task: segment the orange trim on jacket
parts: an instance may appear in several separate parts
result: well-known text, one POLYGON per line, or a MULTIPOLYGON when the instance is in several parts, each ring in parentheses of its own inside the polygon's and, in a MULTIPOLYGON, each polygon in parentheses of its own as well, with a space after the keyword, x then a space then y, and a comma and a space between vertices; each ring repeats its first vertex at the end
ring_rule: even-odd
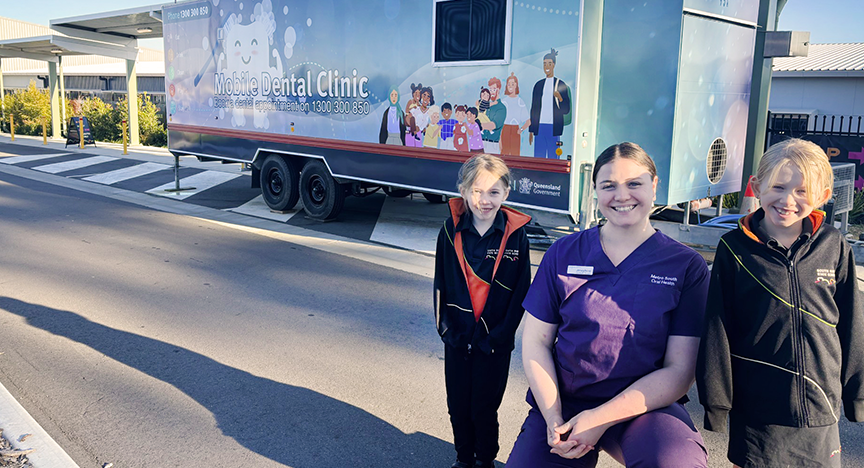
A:
MULTIPOLYGON (((478 322, 485 307, 491 285, 490 284, 494 280, 498 267, 503 256, 508 239, 512 233, 530 222, 530 216, 503 205, 500 209, 504 211, 507 221, 496 259, 490 283, 486 282, 477 276, 470 267, 465 258, 460 230, 455 231, 454 246, 460 266, 467 283, 476 323, 478 322)), ((454 226, 458 226, 461 216, 467 212, 467 202, 462 198, 454 198, 449 200, 449 206, 453 220, 454 226)))
MULTIPOLYGON (((751 226, 751 221, 755 212, 753 212, 739 219, 739 227, 746 236, 759 243, 763 243, 754 232, 751 226)), ((818 210, 813 210, 808 217, 813 225, 813 232, 815 233, 819 228, 823 222, 825 217, 825 212, 818 210)), ((764 212, 764 208, 761 208, 764 212)))

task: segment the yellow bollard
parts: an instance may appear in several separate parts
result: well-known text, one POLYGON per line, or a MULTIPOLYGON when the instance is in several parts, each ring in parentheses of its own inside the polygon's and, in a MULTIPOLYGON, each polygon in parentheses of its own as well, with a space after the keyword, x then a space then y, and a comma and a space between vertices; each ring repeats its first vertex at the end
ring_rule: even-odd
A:
POLYGON ((11 113, 9 117, 10 121, 10 127, 11 141, 13 141, 13 143, 15 139, 14 130, 14 117, 11 113))
POLYGON ((43 145, 47 145, 47 132, 46 123, 44 119, 43 118, 42 125, 42 131, 43 141, 43 145))
POLYGON ((126 120, 122 120, 122 126, 123 148, 123 154, 125 155, 129 154, 127 149, 128 145, 127 140, 127 124, 126 120))
POLYGON ((83 116, 79 118, 79 147, 80 149, 84 149, 84 135, 83 116))

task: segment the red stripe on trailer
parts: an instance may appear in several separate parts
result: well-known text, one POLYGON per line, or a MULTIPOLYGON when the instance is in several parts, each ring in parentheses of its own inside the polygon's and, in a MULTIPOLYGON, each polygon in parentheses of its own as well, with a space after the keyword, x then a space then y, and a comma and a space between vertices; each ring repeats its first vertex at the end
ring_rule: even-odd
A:
MULTIPOLYGON (((408 150, 403 147, 375 143, 357 142, 323 138, 288 135, 279 135, 270 133, 241 130, 223 129, 175 124, 168 124, 168 130, 226 137, 257 141, 261 141, 295 145, 392 156, 462 163, 473 155, 472 154, 429 148, 412 148, 408 150)), ((570 161, 562 160, 537 159, 532 157, 499 155, 507 164, 511 168, 557 173, 569 173, 571 166, 570 161)))

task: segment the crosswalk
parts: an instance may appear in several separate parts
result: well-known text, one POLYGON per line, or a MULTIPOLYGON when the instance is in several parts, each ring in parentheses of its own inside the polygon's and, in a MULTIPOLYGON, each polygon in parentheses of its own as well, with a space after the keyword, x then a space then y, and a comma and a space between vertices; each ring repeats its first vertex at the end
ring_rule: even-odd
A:
POLYGON ((5 156, 0 159, 0 163, 10 165, 30 162, 53 158, 70 155, 72 153, 55 153, 47 154, 25 155, 12 155, 9 153, 0 153, 0 156, 5 156))
POLYGON ((133 166, 91 176, 81 179, 86 181, 93 182, 105 185, 110 185, 127 180, 139 177, 160 171, 172 169, 172 166, 158 163, 147 162, 133 166))
POLYGON ((217 186, 241 176, 239 174, 235 174, 217 171, 205 171, 200 173, 180 179, 179 186, 188 189, 181 191, 169 191, 177 187, 177 182, 170 182, 146 191, 146 193, 183 200, 203 191, 217 186))
POLYGON ((33 169, 43 172, 54 174, 65 172, 92 166, 103 163, 117 160, 118 158, 103 156, 95 156, 92 157, 67 161, 55 163, 34 167, 33 169))
POLYGON ((422 197, 394 198, 378 196, 378 201, 352 201, 357 204, 355 214, 344 216, 342 222, 334 224, 320 223, 305 217, 301 201, 289 212, 272 212, 258 190, 251 189, 249 180, 237 180, 247 175, 242 173, 186 167, 180 169, 179 186, 186 190, 172 191, 177 185, 173 165, 107 156, 96 156, 77 153, 54 153, 22 155, 0 151, 0 165, 15 165, 50 174, 68 177, 102 185, 113 186, 177 200, 182 200, 240 214, 375 242, 428 253, 434 252, 438 231, 447 214, 446 205, 431 205, 422 197))

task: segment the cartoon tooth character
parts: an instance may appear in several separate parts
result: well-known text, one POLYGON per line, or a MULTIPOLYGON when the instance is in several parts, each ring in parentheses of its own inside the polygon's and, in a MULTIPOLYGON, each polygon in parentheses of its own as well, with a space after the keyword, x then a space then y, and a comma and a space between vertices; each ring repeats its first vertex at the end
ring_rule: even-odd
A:
MULTIPOLYGON (((217 69, 230 76, 234 73, 240 78, 245 72, 249 78, 254 77, 259 81, 259 91, 261 87, 260 80, 263 73, 267 73, 272 77, 282 77, 283 69, 280 53, 271 46, 273 33, 277 30, 270 0, 265 1, 256 5, 249 25, 240 24, 241 18, 232 13, 223 26, 224 39, 223 44, 224 52, 220 54, 217 69), (270 56, 275 58, 276 68, 270 66, 270 56)), ((234 127, 245 127, 247 114, 252 111, 254 128, 269 129, 269 121, 266 110, 234 108, 231 122, 234 127)), ((255 98, 265 98, 268 96, 251 96, 255 98)))

